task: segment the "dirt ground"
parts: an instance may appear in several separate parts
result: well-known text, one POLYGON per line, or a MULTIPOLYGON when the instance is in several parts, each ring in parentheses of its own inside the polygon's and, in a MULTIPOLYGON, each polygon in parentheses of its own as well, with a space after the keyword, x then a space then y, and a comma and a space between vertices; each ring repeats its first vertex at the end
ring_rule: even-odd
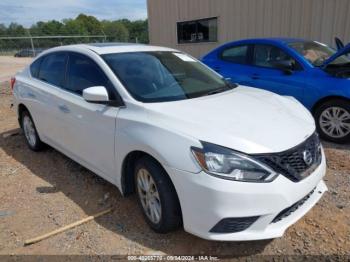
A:
MULTIPOLYGON (((143 219, 134 197, 123 198, 116 188, 55 150, 50 148, 36 154, 27 148, 23 135, 19 132, 19 128, 14 111, 10 108, 11 96, 8 82, 1 82, 0 87, 0 230, 0 254, 100 254, 124 254, 215 255, 228 257, 266 255, 298 255, 302 254, 313 255, 350 255, 350 145, 339 146, 324 142, 328 163, 328 169, 325 179, 329 189, 320 202, 303 218, 289 229, 283 237, 275 240, 244 242, 212 242, 200 239, 181 230, 165 235, 157 234, 150 230, 143 219), (114 212, 38 243, 24 247, 24 241, 53 230, 105 209, 111 206, 116 208, 114 212)), ((29 59, 0 58, 0 79, 13 74, 14 67, 18 71, 29 59), (12 65, 5 65, 10 61, 12 65), (1 72, 5 68, 8 72, 1 72)))
POLYGON ((0 56, 0 83, 5 81, 9 81, 16 71, 20 70, 32 60, 32 58, 17 58, 10 56, 0 56))

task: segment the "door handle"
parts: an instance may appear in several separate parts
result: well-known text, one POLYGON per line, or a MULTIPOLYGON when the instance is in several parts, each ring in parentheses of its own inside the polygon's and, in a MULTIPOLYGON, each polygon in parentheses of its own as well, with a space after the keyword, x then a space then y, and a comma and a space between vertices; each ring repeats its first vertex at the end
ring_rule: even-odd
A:
POLYGON ((59 105, 58 107, 61 112, 65 113, 69 113, 70 112, 69 108, 65 105, 59 105))
POLYGON ((258 74, 254 74, 250 77, 253 79, 260 79, 260 76, 258 74))

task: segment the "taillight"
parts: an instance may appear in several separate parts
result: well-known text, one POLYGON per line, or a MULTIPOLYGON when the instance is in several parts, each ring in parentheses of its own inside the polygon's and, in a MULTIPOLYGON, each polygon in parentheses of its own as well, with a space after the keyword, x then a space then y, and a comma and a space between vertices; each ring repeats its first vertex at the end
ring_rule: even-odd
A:
POLYGON ((10 83, 11 89, 13 93, 14 86, 16 81, 16 78, 14 77, 12 77, 10 83))

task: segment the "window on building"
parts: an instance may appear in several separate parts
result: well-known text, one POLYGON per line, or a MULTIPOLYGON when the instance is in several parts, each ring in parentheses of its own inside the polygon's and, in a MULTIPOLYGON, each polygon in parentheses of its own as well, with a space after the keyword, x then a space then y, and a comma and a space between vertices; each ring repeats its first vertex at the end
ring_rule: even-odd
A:
POLYGON ((182 22, 178 22, 177 27, 178 43, 188 43, 211 42, 217 42, 217 18, 207 18, 209 19, 204 19, 182 22))

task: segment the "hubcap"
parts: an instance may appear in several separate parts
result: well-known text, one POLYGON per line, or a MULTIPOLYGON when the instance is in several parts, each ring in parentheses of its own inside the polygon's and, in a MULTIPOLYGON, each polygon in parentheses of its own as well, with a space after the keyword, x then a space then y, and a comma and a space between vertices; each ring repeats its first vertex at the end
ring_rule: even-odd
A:
POLYGON ((147 170, 142 168, 138 171, 137 176, 137 188, 138 192, 141 202, 143 208, 147 216, 153 223, 158 224, 161 219, 161 204, 159 194, 155 182, 150 174, 147 170))
POLYGON ((325 110, 322 113, 319 119, 319 123, 321 128, 324 133, 331 137, 336 138, 341 138, 347 136, 350 132, 350 113, 346 110, 340 107, 330 107, 325 110))
POLYGON ((36 132, 32 121, 29 116, 25 115, 23 119, 23 127, 25 136, 29 144, 34 147, 36 143, 36 132))

